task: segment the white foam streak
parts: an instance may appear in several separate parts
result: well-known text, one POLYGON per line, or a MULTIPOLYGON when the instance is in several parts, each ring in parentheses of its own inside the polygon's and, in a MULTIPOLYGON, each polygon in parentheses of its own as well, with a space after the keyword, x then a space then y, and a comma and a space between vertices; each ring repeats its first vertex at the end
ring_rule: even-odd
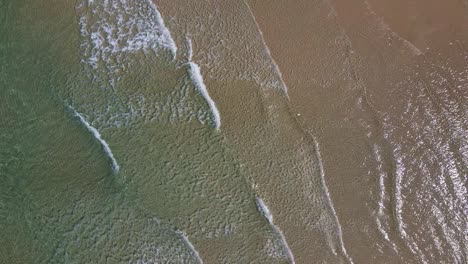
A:
POLYGON ((155 12, 157 21, 160 26, 161 30, 163 34, 162 33, 161 44, 170 50, 172 54, 174 59, 175 59, 177 52, 177 47, 174 40, 173 39, 170 32, 167 27, 166 27, 161 15, 154 4, 152 0, 149 0, 150 5, 151 7, 154 11, 155 12))
POLYGON ((189 74, 191 79, 209 106, 213 115, 215 126, 216 129, 219 130, 221 123, 220 114, 215 104, 215 103, 210 96, 207 90, 203 80, 199 66, 195 63, 190 61, 189 63, 188 61, 189 69, 189 74))
POLYGON ((388 177, 388 175, 385 171, 383 167, 383 162, 382 151, 380 146, 374 143, 373 148, 374 155, 377 165, 376 169, 379 176, 379 188, 380 192, 379 193, 378 212, 376 220, 377 225, 378 229, 383 236, 386 241, 391 244, 393 249, 398 253, 398 249, 394 242, 390 241, 389 232, 387 232, 388 227, 388 223, 387 216, 385 213, 386 209, 386 202, 388 194, 387 193, 387 189, 385 183, 388 177))
POLYGON ((281 230, 280 230, 278 226, 275 225, 273 221, 273 217, 269 209, 261 198, 257 197, 256 198, 256 204, 258 209, 261 213, 267 220, 276 233, 280 236, 281 240, 283 246, 286 251, 287 256, 290 262, 291 263, 295 263, 294 257, 288 245, 285 237, 281 230))
POLYGON ((325 179, 324 171, 320 149, 318 143, 314 137, 312 137, 313 142, 315 146, 316 152, 317 157, 319 162, 320 174, 323 188, 324 188, 325 195, 331 211, 335 219, 335 220, 337 227, 337 233, 340 245, 343 253, 346 258, 347 258, 348 262, 353 263, 353 259, 349 256, 345 247, 342 232, 342 228, 335 210, 332 201, 327 185, 325 179))
POLYGON ((186 40, 188 52, 187 58, 188 56, 188 61, 192 61, 193 54, 193 50, 192 43, 191 39, 187 37, 186 40))
POLYGON ((288 93, 288 89, 286 83, 285 83, 281 72, 279 68, 279 67, 271 54, 270 50, 263 36, 263 32, 261 30, 260 26, 257 21, 253 12, 247 2, 244 0, 244 2, 248 9, 260 35, 261 40, 264 47, 267 55, 271 60, 272 65, 281 83, 283 90, 284 94, 289 98, 288 93))
POLYGON ((187 235, 182 232, 178 231, 177 233, 180 235, 183 241, 186 245, 192 252, 197 261, 197 263, 202 264, 203 264, 203 261, 200 256, 198 252, 194 246, 190 241, 187 236, 187 235))
POLYGON ((117 162, 109 146, 105 140, 102 137, 98 130, 89 124, 83 116, 71 107, 70 108, 74 113, 74 115, 78 117, 83 125, 87 128, 87 129, 98 141, 102 146, 107 155, 111 160, 112 163, 112 167, 115 172, 117 172, 121 169, 117 162))
POLYGON ((268 207, 265 204, 261 198, 257 197, 256 199, 256 203, 259 210, 262 214, 269 222, 272 226, 273 224, 273 217, 270 212, 268 207))

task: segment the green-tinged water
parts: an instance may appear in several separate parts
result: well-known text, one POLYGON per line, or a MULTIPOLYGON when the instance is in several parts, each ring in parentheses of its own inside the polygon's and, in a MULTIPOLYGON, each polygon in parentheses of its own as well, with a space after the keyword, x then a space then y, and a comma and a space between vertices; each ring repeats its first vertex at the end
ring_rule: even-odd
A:
MULTIPOLYGON (((204 259, 214 263, 223 259, 229 262, 285 262, 287 258, 278 235, 259 211, 255 203, 256 197, 248 178, 240 173, 238 162, 226 148, 223 136, 216 129, 209 107, 192 79, 189 66, 175 60, 166 48, 147 50, 137 45, 136 51, 101 54, 93 67, 87 61, 99 47, 94 46, 88 51, 85 45, 94 45, 88 36, 80 35, 80 17, 87 17, 90 25, 101 17, 91 15, 92 7, 77 7, 74 2, 48 2, 3 1, 1 10, 0 67, 0 119, 0 263, 201 263, 197 247, 206 249, 215 243, 219 248, 204 259), (114 158, 119 167, 118 171, 111 165, 114 158), (108 145, 112 155, 106 149, 103 142, 108 145), (93 129, 101 133, 98 138, 93 129)), ((130 8, 121 14, 127 19, 133 15, 130 8)), ((97 9, 104 16, 113 15, 97 9)))

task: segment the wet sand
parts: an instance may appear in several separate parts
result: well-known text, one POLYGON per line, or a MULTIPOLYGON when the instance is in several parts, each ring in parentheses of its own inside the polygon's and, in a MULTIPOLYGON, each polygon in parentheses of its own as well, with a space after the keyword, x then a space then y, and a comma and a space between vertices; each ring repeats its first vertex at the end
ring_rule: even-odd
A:
MULTIPOLYGON (((402 211, 401 182, 415 175, 421 179, 420 185, 414 181, 408 188, 432 189, 421 182, 439 177, 440 168, 449 164, 440 164, 422 172, 418 166, 412 170, 413 175, 404 175, 398 171, 398 143, 405 144, 405 135, 410 129, 402 129, 390 136, 388 126, 406 122, 400 109, 419 103, 412 93, 419 91, 421 83, 434 83, 434 76, 428 73, 433 65, 441 66, 451 84, 438 82, 432 89, 438 89, 441 94, 453 94, 447 101, 438 103, 450 107, 451 117, 432 139, 443 138, 454 141, 455 155, 463 156, 463 149, 467 147, 460 137, 446 126, 466 128, 466 121, 462 121, 466 113, 467 86, 466 77, 466 52, 468 36, 466 2, 455 1, 441 2, 414 1, 410 4, 405 1, 289 1, 247 1, 253 12, 273 57, 278 64, 287 85, 291 105, 305 129, 316 135, 321 148, 326 181, 344 233, 344 244, 355 263, 415 263, 427 261, 431 263, 450 263, 460 261, 467 257, 462 235, 444 244, 437 254, 431 252, 429 241, 424 248, 425 240, 440 240, 416 224, 424 222, 421 218, 438 218, 437 213, 402 211), (411 228, 403 230, 401 223, 406 216, 411 228), (415 232, 420 241, 411 240, 407 234, 415 232), (411 98, 400 98, 406 93, 411 93, 411 98), (400 138, 400 142, 392 141, 392 137, 400 138), (420 83, 412 82, 416 78, 420 83)), ((463 197, 453 198, 459 201, 452 228, 463 231, 463 224, 456 219, 464 213, 463 197)), ((433 194, 429 194, 426 201, 409 194, 404 202, 408 204, 418 204, 422 207, 430 206, 433 194)), ((445 197, 439 197, 440 206, 447 208, 452 201, 445 197)), ((457 178, 462 169, 452 175, 440 176, 457 178)), ((423 160, 429 158, 416 153, 414 157, 423 160)), ((425 146, 429 151, 432 147, 429 139, 425 146)), ((423 125, 427 117, 422 117, 419 123, 423 125)))
MULTIPOLYGON (((313 255, 314 261, 328 263, 346 263, 346 255, 340 243, 340 234, 321 179, 320 160, 311 135, 300 126, 290 108, 286 96, 281 89, 281 80, 277 80, 279 87, 262 81, 264 75, 268 81, 274 80, 277 72, 267 50, 247 5, 227 1, 218 3, 197 3, 156 1, 169 28, 176 36, 190 36, 193 44, 193 59, 200 63, 206 86, 219 109, 222 121, 221 132, 227 145, 240 164, 240 171, 252 185, 253 192, 264 200, 273 215, 274 223, 283 233, 296 263, 307 263, 313 255), (242 75, 243 71, 257 74, 253 79, 242 75)), ((194 241, 202 258, 216 263, 217 255, 226 255, 227 246, 220 246, 219 241, 214 248, 213 241, 194 241)), ((178 46, 182 46, 185 40, 181 37, 178 41, 178 46)), ((268 263, 269 259, 256 259, 260 263, 268 263)))

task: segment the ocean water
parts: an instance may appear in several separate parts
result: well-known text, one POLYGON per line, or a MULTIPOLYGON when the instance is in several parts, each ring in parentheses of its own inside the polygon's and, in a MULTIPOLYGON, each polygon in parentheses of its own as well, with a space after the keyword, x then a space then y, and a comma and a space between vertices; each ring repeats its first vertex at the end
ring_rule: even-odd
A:
MULTIPOLYGON (((300 121, 292 105, 285 76, 289 73, 275 57, 252 8, 244 1, 81 0, 75 1, 19 1, 0 2, 0 258, 0 263, 357 263, 356 249, 348 235, 353 229, 348 223, 368 217, 379 226, 377 236, 369 230, 370 241, 382 249, 393 248, 403 260, 433 264, 421 246, 429 238, 428 244, 450 249, 456 264, 466 260, 466 235, 459 234, 466 223, 466 177, 463 172, 466 123, 462 118, 463 106, 453 106, 457 114, 445 116, 429 111, 424 113, 419 126, 402 127, 394 116, 382 114, 383 123, 371 123, 364 101, 359 111, 350 111, 348 118, 362 121, 369 129, 372 159, 361 165, 379 184, 357 187, 356 192, 366 193, 374 187, 371 197, 377 205, 371 216, 343 217, 335 185, 330 186, 329 164, 334 162, 327 145, 300 121), (411 161, 414 155, 441 164, 439 178, 403 180, 405 174, 430 174, 435 170, 425 161, 411 161), (438 224, 430 225, 432 236, 413 226, 421 221, 410 221, 408 210, 422 216, 435 216, 438 224), (424 149, 432 154, 417 154, 411 144, 422 141, 439 145, 424 149), (425 208, 412 208, 411 203, 420 198, 433 204, 429 215, 425 208), (454 125, 451 135, 444 133, 444 121, 454 125), (444 135, 450 135, 456 147, 444 141, 444 135), (414 137, 400 137, 406 131, 414 131, 414 137), (389 156, 396 160, 393 165, 386 164, 389 156), (440 161, 432 160, 435 153, 442 157, 440 161), (397 147, 389 150, 383 142, 397 147)), ((400 108, 402 115, 411 120, 423 105, 409 103, 400 108)), ((378 260, 385 252, 368 252, 369 259, 378 260)), ((466 71, 452 73, 465 85, 466 71)), ((440 95, 450 105, 453 98, 440 95)), ((409 91, 408 98, 419 96, 409 91)), ((442 75, 433 80, 446 81, 442 75)), ((396 87, 408 85, 402 81, 396 87)))
POLYGON ((186 45, 179 49, 155 4, 150 1, 88 1, 53 3, 4 2, 2 10, 4 25, 2 29, 2 102, 9 102, 2 105, 1 230, 1 263, 192 263, 253 262, 283 263, 293 259, 282 233, 269 217, 265 218, 256 202, 259 198, 247 176, 240 169, 240 164, 223 135, 222 117, 206 86, 196 54, 192 49, 190 36, 184 36, 186 45))

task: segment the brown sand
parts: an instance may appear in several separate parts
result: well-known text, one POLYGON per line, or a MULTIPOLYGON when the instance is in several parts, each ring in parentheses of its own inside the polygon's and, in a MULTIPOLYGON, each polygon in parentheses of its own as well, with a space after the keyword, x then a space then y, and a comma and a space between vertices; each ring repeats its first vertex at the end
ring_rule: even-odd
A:
MULTIPOLYGON (((271 1, 249 0, 248 3, 253 12, 273 57, 278 64, 289 90, 290 104, 300 116, 303 126, 316 136, 321 146, 325 175, 339 220, 343 227, 345 247, 356 263, 407 263, 418 262, 418 258, 401 241, 394 221, 388 223, 390 242, 383 242, 383 235, 379 233, 375 218, 378 199, 378 173, 370 168, 377 166, 371 159, 374 145, 383 146, 381 154, 391 160, 392 154, 382 130, 382 113, 392 115, 392 109, 403 106, 398 97, 398 90, 391 94, 394 84, 406 79, 416 71, 424 67, 424 62, 448 61, 451 68, 462 72, 466 65, 466 55, 468 35, 467 2, 455 1, 374 1, 291 1, 283 0, 271 1), (401 69, 413 69, 402 73, 401 69)), ((431 256, 433 263, 444 263, 451 257, 447 255, 431 256)), ((382 171, 392 171, 394 165, 390 161, 381 163, 382 171)), ((462 89, 453 89, 460 99, 467 95, 462 89)), ((391 177, 387 175, 389 179, 384 185, 392 186, 391 177)), ((458 116, 463 116, 462 110, 458 116)))
MULTIPOLYGON (((296 263, 333 263, 346 262, 346 250, 350 257, 347 262, 366 263, 419 263, 423 261, 449 263, 455 261, 447 247, 434 254, 425 230, 421 224, 432 216, 419 212, 413 216, 410 209, 398 207, 397 182, 394 139, 414 132, 401 129, 391 133, 386 128, 406 122, 399 119, 409 105, 407 97, 416 102, 419 91, 431 83, 432 65, 448 64, 453 71, 462 74, 466 66, 467 34, 466 6, 462 2, 451 1, 442 7, 436 2, 413 1, 408 8, 404 1, 383 2, 371 1, 271 1, 249 0, 244 4, 230 1, 210 2, 164 1, 155 1, 179 47, 184 47, 187 35, 192 41, 195 61, 200 64, 205 83, 221 114, 223 136, 241 165, 239 169, 248 179, 254 191, 267 202, 293 253, 296 263), (270 60, 264 44, 268 47, 272 57, 278 65, 288 89, 289 100, 273 89, 266 89, 254 78, 234 76, 239 72, 258 72, 267 75, 274 70, 258 62, 270 60), (339 228, 330 215, 318 172, 312 134, 319 143, 325 178, 343 233, 344 249, 340 244, 339 228), (401 211, 407 210, 404 221, 413 224, 406 229, 422 238, 417 247, 401 231, 401 211)), ((250 244, 243 244, 248 235, 226 240, 216 240, 190 237, 206 263, 226 261, 238 252, 256 257, 258 262, 269 262, 250 244)), ((448 90, 443 86, 431 87, 426 94, 442 109, 462 100, 467 94, 454 79, 447 98, 435 96, 448 90)), ((459 121, 463 115, 463 108, 455 107, 451 114, 459 121)), ((249 242, 262 247, 265 239, 259 236, 249 242)), ((419 195, 404 202, 418 204, 419 195)), ((414 139, 401 138, 401 142, 415 144, 414 139)), ((424 172, 415 170, 414 175, 423 178, 424 172)), ((425 117, 413 122, 427 123, 425 117)), ((424 181, 414 189, 425 187, 424 181)))

